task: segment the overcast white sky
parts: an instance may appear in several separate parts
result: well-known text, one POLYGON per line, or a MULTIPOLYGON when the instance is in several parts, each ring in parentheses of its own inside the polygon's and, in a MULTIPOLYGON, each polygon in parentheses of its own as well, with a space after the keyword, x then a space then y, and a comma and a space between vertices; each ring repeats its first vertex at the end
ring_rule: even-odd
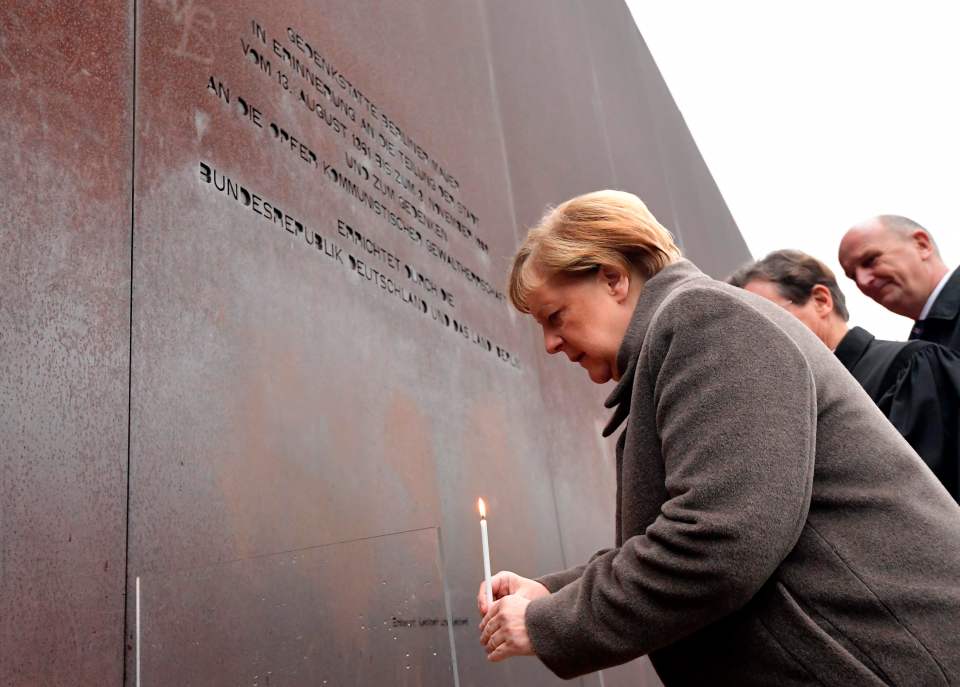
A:
POLYGON ((851 323, 866 327, 879 338, 906 339, 912 322, 885 310, 860 294, 853 283, 844 277, 835 256, 840 236, 852 223, 878 213, 902 214, 931 230, 949 267, 960 261, 960 42, 956 37, 960 4, 947 1, 813 0, 792 3, 751 0, 627 0, 632 13, 754 257, 779 248, 799 248, 825 261, 836 272, 851 307, 851 323))

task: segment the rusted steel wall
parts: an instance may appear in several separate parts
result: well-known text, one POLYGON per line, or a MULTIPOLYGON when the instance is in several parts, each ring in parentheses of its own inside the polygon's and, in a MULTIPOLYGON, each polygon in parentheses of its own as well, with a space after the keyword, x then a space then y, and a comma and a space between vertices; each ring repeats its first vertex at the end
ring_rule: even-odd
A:
POLYGON ((126 3, 13 2, 0 4, 0 320, 0 685, 118 685, 122 678, 127 470, 132 132, 130 62, 133 18, 126 3))
MULTIPOLYGON (((613 539, 614 451, 599 435, 605 390, 545 354, 533 322, 511 311, 504 297, 505 269, 517 241, 548 205, 589 189, 618 187, 641 195, 703 268, 721 275, 747 257, 746 248, 625 6, 621 2, 428 0, 407 3, 144 0, 133 5, 117 2, 71 16, 40 3, 2 10, 0 78, 9 80, 0 114, 13 135, 2 141, 4 224, 2 339, 5 371, 0 420, 3 435, 3 603, 0 678, 14 685, 45 684, 81 684, 157 684, 557 684, 535 660, 488 665, 477 642, 474 594, 482 572, 475 498, 489 503, 493 566, 534 575, 580 561, 613 539)), ((641 662, 581 680, 584 685, 657 684, 641 662)))

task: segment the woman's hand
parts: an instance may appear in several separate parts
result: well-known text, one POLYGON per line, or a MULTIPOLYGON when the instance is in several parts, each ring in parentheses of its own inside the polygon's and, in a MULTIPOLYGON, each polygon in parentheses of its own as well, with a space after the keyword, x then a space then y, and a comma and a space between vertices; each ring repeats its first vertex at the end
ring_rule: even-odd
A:
MULTIPOLYGON (((550 593, 545 586, 533 580, 522 577, 510 571, 500 571, 491 578, 491 587, 494 600, 500 599, 509 595, 517 595, 531 600, 545 596, 550 593)), ((479 587, 477 599, 477 607, 481 616, 485 616, 488 612, 485 590, 485 581, 479 587)))
POLYGON ((525 611, 531 600, 519 595, 509 595, 495 601, 481 623, 481 642, 484 646, 490 661, 497 662, 513 656, 534 654, 525 624, 525 611))
POLYGON ((502 571, 491 577, 491 588, 495 602, 488 607, 485 591, 485 583, 481 583, 477 599, 478 609, 483 617, 480 625, 481 639, 490 660, 495 662, 517 655, 533 655, 533 649, 525 625, 525 613, 527 605, 534 599, 549 595, 549 591, 543 584, 508 571, 502 571))

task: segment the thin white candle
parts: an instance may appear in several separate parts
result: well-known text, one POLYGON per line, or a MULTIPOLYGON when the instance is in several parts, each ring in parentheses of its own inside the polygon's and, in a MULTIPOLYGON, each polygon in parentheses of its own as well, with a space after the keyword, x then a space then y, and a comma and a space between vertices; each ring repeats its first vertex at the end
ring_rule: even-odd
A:
POLYGON ((484 571, 485 579, 486 595, 488 607, 493 604, 493 599, 491 577, 491 571, 489 547, 487 523, 486 519, 485 504, 482 498, 478 498, 478 503, 481 519, 480 523, 481 527, 481 533, 484 571))
POLYGON ((135 673, 136 677, 136 687, 140 687, 141 683, 141 587, 140 578, 138 575, 135 580, 136 595, 135 604, 135 627, 136 669, 135 673))

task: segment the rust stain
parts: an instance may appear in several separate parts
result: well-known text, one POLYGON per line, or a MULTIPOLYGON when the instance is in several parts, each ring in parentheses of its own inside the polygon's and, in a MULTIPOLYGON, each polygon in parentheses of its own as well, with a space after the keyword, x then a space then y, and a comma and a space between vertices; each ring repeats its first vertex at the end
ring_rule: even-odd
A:
POLYGON ((54 3, 33 3, 23 8, 0 10, 0 101, 8 127, 9 150, 23 159, 4 160, 29 177, 35 166, 45 159, 56 160, 62 177, 96 200, 109 199, 128 191, 129 135, 117 140, 117 131, 129 131, 130 101, 130 67, 132 62, 127 33, 106 28, 119 23, 106 7, 96 11, 54 3), (111 97, 90 97, 94 93, 111 93, 111 97))
MULTIPOLYGON (((312 543, 309 532, 310 523, 321 523, 324 509, 323 489, 307 488, 313 478, 302 464, 283 453, 282 433, 276 423, 278 406, 307 418, 311 395, 305 382, 304 365, 293 352, 283 350, 277 343, 251 332, 252 337, 261 339, 258 349, 264 351, 263 362, 251 368, 248 375, 239 381, 232 423, 238 429, 226 453, 220 457, 218 478, 230 531, 238 558, 264 553, 255 544, 279 538, 290 539, 292 530, 312 543), (289 528, 286 533, 270 532, 278 522, 289 528)), ((288 430, 296 431, 295 425, 288 430)))
POLYGON ((384 448, 390 452, 383 457, 390 470, 402 484, 412 510, 411 517, 414 522, 438 523, 440 510, 439 489, 436 480, 436 470, 432 444, 433 430, 432 423, 414 399, 400 392, 395 392, 388 407, 384 425, 384 448))

